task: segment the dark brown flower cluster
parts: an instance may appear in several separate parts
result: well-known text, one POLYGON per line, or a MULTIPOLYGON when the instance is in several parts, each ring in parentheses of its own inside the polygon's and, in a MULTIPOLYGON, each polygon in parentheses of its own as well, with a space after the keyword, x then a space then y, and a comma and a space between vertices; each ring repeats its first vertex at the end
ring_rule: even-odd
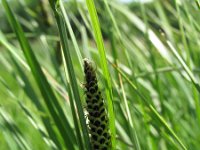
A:
POLYGON ((88 116, 89 124, 88 124, 90 136, 92 147, 95 150, 105 150, 109 149, 110 145, 110 136, 109 129, 107 112, 106 111, 104 101, 102 97, 101 93, 98 87, 98 83, 94 67, 93 67, 91 62, 87 59, 84 59, 84 68, 86 84, 85 83, 86 93, 86 100, 88 116))

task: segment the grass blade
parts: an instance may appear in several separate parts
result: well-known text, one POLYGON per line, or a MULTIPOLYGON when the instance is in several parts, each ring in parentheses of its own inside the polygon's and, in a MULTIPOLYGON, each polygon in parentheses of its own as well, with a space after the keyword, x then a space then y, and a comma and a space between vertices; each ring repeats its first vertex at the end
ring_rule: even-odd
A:
POLYGON ((199 84, 196 80, 193 74, 190 69, 186 64, 184 60, 182 58, 178 53, 170 41, 167 41, 167 43, 171 50, 174 55, 178 60, 189 77, 194 85, 200 94, 200 88, 199 84))
MULTIPOLYGON (((31 99, 32 102, 41 113, 45 114, 45 109, 39 100, 35 91, 34 90, 34 89, 31 84, 31 83, 26 75, 23 71, 22 69, 10 53, 11 57, 11 58, 14 64, 15 65, 20 76, 22 81, 23 81, 25 85, 22 88, 27 96, 31 99)), ((57 137, 55 132, 53 128, 50 126, 51 122, 50 124, 50 119, 47 117, 41 116, 41 119, 49 135, 59 149, 61 149, 61 145, 56 137, 57 137)), ((22 105, 23 104, 19 105, 22 106, 22 105)))
MULTIPOLYGON (((82 131, 84 138, 86 149, 90 150, 91 148, 90 143, 89 136, 86 123, 85 117, 83 112, 83 108, 81 102, 80 96, 79 94, 78 87, 74 70, 72 62, 71 57, 70 51, 68 45, 68 40, 66 28, 66 25, 64 21, 64 18, 61 13, 61 9, 59 4, 59 0, 49 0, 50 3, 56 19, 60 35, 61 41, 63 48, 63 52, 66 62, 66 64, 70 81, 71 87, 72 85, 73 94, 78 112, 78 117, 79 115, 80 122, 82 129, 82 131)), ((73 106, 75 105, 71 104, 72 107, 75 107, 73 106)), ((79 137, 78 137, 76 138, 81 138, 79 137)), ((75 116, 74 118, 76 118, 75 116)), ((75 108, 74 109, 75 111, 75 108)))
POLYGON ((104 81, 106 88, 106 95, 108 107, 109 118, 110 122, 111 138, 112 145, 112 149, 115 149, 116 144, 115 133, 116 135, 115 126, 115 118, 113 105, 112 98, 113 98, 112 93, 112 88, 108 66, 106 58, 105 49, 103 41, 102 34, 100 29, 100 25, 99 23, 97 14, 95 6, 93 0, 86 0, 88 9, 90 16, 91 21, 94 33, 97 46, 99 52, 101 65, 104 76, 104 81))
POLYGON ((5 111, 1 106, 0 108, 0 115, 2 118, 4 122, 3 123, 6 127, 11 133, 13 137, 18 144, 21 149, 24 150, 31 150, 31 149, 23 136, 22 133, 11 118, 5 111))
POLYGON ((75 142, 75 139, 73 131, 70 126, 63 112, 61 107, 58 102, 58 101, 53 92, 43 72, 28 42, 24 35, 24 33, 20 25, 15 18, 6 0, 3 0, 2 2, 7 15, 9 21, 13 29, 14 30, 19 41, 24 54, 33 74, 34 77, 39 87, 48 109, 53 118, 56 125, 61 135, 66 146, 73 150, 74 148, 73 144, 71 143, 75 142))
POLYGON ((167 123, 165 120, 156 110, 151 104, 149 104, 148 100, 139 92, 137 88, 125 74, 118 68, 114 65, 113 66, 124 78, 130 85, 132 88, 138 95, 143 101, 145 104, 153 113, 162 124, 169 132, 176 140, 184 150, 187 150, 186 146, 183 143, 171 128, 167 123))

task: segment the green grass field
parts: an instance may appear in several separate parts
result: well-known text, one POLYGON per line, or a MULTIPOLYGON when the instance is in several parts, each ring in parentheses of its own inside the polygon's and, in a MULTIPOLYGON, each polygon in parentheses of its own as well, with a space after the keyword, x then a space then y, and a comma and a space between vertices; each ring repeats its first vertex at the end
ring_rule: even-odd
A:
POLYGON ((83 59, 87 58, 91 61, 97 75, 100 90, 105 103, 106 112, 109 122, 107 127, 111 136, 110 145, 107 149, 120 150, 198 150, 200 146, 200 83, 199 79, 200 75, 200 0, 154 0, 147 2, 120 3, 114 0, 87 0, 81 1, 71 0, 67 1, 57 0, 9 0, 0 0, 0 7, 0 125, 0 150, 64 150, 92 150, 91 133, 89 126, 89 116, 86 100, 86 84, 83 59))

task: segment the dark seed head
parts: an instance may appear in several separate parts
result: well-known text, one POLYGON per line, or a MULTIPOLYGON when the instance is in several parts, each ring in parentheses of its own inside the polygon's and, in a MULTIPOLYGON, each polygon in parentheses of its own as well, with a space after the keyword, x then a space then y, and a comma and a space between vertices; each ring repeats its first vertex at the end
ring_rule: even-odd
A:
POLYGON ((99 150, 99 145, 95 144, 94 146, 94 150, 99 150))
POLYGON ((101 93, 99 89, 96 75, 95 71, 96 71, 92 65, 92 64, 88 59, 84 59, 84 65, 85 79, 86 81, 85 85, 86 93, 87 97, 86 100, 88 115, 89 124, 88 128, 90 131, 90 137, 93 150, 108 150, 109 148, 110 138, 108 124, 108 119, 106 110, 103 98, 102 99, 101 93))
POLYGON ((89 83, 89 87, 91 87, 95 85, 96 83, 93 81, 92 81, 89 83))
POLYGON ((91 130, 93 132, 95 132, 95 128, 92 127, 91 130))
POLYGON ((104 146, 103 148, 102 146, 102 150, 107 150, 108 148, 104 146))
POLYGON ((103 124, 102 123, 101 127, 104 131, 105 128, 105 125, 103 124))
POLYGON ((94 87, 96 91, 98 90, 98 86, 97 85, 94 87))
POLYGON ((101 137, 100 142, 102 145, 105 141, 105 139, 103 138, 102 139, 101 137))
POLYGON ((96 141, 97 140, 97 136, 96 135, 92 135, 92 139, 96 141))
POLYGON ((105 110, 103 107, 100 112, 102 114, 105 110))
POLYGON ((94 123, 94 125, 98 127, 100 125, 100 121, 98 120, 97 119, 94 123))
POLYGON ((93 94, 95 93, 95 89, 93 87, 89 89, 90 93, 93 94))
POLYGON ((94 115, 94 117, 99 117, 100 116, 99 112, 95 112, 94 115))
POLYGON ((93 99, 92 102, 94 104, 98 102, 97 99, 93 99))
POLYGON ((103 133, 103 135, 106 139, 108 135, 105 131, 105 133, 103 133))
POLYGON ((99 105, 99 107, 102 107, 103 106, 103 102, 102 101, 99 105))
POLYGON ((87 97, 89 99, 91 99, 91 96, 88 92, 87 97))
POLYGON ((92 108, 97 111, 99 109, 98 105, 96 105, 92 108))
POLYGON ((99 95, 96 95, 96 99, 99 99, 99 95))
POLYGON ((105 116, 102 116, 101 119, 101 121, 104 121, 105 120, 105 116))
POLYGON ((103 131, 102 129, 98 129, 97 132, 100 136, 101 135, 103 131))
POLYGON ((87 105, 88 109, 92 109, 92 105, 87 105))

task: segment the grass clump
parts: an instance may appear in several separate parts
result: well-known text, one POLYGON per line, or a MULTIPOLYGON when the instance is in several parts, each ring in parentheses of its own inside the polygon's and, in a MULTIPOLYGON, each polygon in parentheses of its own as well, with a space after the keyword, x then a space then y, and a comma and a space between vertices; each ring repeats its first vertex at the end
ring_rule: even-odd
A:
POLYGON ((200 25, 199 0, 177 0, 173 1, 153 0, 146 2, 134 2, 130 5, 111 0, 87 0, 83 1, 65 0, 26 0, 22 1, 10 0, 1 0, 0 6, 0 59, 0 150, 36 149, 53 150, 89 150, 93 149, 130 150, 174 150, 178 149, 199 150, 200 142, 200 104, 199 100, 200 96, 200 53, 199 49, 200 45, 199 37, 200 25), (86 119, 83 106, 83 91, 79 84, 85 74, 86 103, 87 117, 86 119), (102 86, 105 92, 101 94, 98 84, 102 86), (52 23, 47 24, 48 18, 52 18, 52 23), (95 60, 95 68, 89 60, 95 60), (98 76, 95 72, 98 67, 98 76), (101 77, 101 82, 96 80, 101 77), (41 1, 45 4, 41 7, 41 1))

